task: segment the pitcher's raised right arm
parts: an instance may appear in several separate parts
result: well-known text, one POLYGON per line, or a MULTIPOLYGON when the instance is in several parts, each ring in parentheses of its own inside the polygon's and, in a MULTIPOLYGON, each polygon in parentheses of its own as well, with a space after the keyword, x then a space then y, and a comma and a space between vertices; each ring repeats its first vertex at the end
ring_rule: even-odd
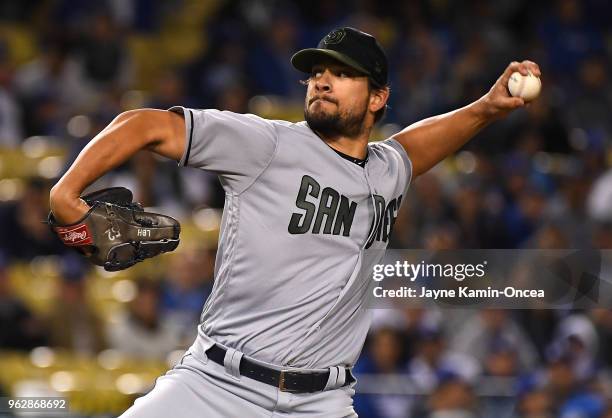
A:
POLYGON ((57 221, 63 224, 68 224, 79 221, 90 208, 80 197, 84 189, 109 171, 123 163, 140 150, 148 150, 169 158, 179 161, 185 149, 185 123, 182 115, 170 111, 150 109, 139 109, 121 113, 103 130, 88 143, 68 170, 51 190, 50 197, 50 207, 57 221))

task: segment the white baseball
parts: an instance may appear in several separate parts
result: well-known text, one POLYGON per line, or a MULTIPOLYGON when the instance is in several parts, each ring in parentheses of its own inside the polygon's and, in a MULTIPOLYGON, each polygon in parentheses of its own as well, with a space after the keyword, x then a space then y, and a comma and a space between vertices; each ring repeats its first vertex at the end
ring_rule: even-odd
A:
POLYGON ((514 72, 510 77, 508 84, 508 90, 513 97, 521 97, 527 102, 534 100, 539 95, 541 88, 541 80, 530 72, 527 76, 525 76, 518 72, 514 72))

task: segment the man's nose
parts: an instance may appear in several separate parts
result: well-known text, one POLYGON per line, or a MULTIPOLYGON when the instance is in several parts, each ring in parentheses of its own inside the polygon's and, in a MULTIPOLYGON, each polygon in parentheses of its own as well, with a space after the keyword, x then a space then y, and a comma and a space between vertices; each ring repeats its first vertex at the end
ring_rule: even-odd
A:
POLYGON ((319 77, 315 78, 315 89, 318 91, 322 91, 327 92, 331 91, 332 86, 331 81, 331 75, 329 71, 330 70, 324 70, 319 77))

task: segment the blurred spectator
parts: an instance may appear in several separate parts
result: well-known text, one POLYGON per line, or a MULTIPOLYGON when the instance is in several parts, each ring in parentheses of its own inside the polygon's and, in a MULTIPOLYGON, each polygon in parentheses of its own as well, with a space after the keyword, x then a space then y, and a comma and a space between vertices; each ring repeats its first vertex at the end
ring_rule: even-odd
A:
POLYGON ((504 346, 500 346, 490 352, 488 357, 484 360, 485 366, 485 375, 501 377, 510 377, 518 375, 517 358, 516 350, 512 347, 504 346))
POLYGON ((46 337, 43 323, 26 306, 22 301, 12 294, 7 267, 7 258, 0 251, 0 349, 8 349, 29 350, 37 346, 46 345, 46 337))
POLYGON ((554 401, 550 393, 545 390, 534 390, 524 393, 519 397, 518 406, 518 414, 514 415, 517 418, 554 418, 554 401))
POLYGON ((47 319, 50 345, 83 354, 94 355, 106 348, 103 322, 94 310, 86 294, 86 284, 88 268, 84 259, 75 253, 64 256, 62 260, 61 277, 59 285, 57 303, 54 303, 47 319))
POLYGON ((433 251, 444 250, 455 250, 460 248, 460 232, 458 229, 456 224, 452 222, 447 222, 432 227, 427 230, 423 231, 423 245, 425 249, 433 251))
POLYGON ((214 266, 216 250, 212 249, 198 249, 183 250, 173 256, 168 272, 167 278, 163 283, 161 298, 161 306, 165 319, 178 329, 184 343, 191 343, 195 335, 201 312, 205 302, 212 291, 214 272, 214 266))
POLYGON ((0 250, 4 251, 9 258, 24 259, 30 259, 39 255, 60 254, 66 252, 66 248, 45 223, 49 212, 49 197, 50 185, 48 180, 34 178, 27 181, 23 194, 17 201, 0 204, 0 250))
POLYGON ((19 107, 13 90, 11 87, 13 71, 8 60, 8 52, 6 44, 0 39, 0 146, 15 147, 20 143, 23 138, 23 134, 21 130, 21 111, 19 107))
POLYGON ((303 99, 304 90, 297 81, 301 78, 305 78, 303 74, 298 73, 291 65, 288 59, 297 49, 296 40, 299 22, 288 13, 278 12, 272 18, 273 22, 262 35, 262 39, 249 51, 248 62, 251 78, 256 81, 256 93, 284 96, 295 100, 303 99))
MULTIPOLYGON (((593 246, 599 249, 612 249, 612 223, 596 223, 594 227, 593 246)), ((612 272, 610 268, 610 259, 606 256, 605 263, 606 261, 605 270, 607 273, 612 272)))
POLYGON ((612 201, 612 170, 608 170, 595 180, 589 193, 587 198, 588 212, 591 219, 602 222, 608 222, 612 221, 612 210, 609 203, 612 201))
MULTIPOLYGON (((380 375, 401 373, 404 360, 404 345, 400 334, 392 328, 381 328, 373 333, 368 345, 367 352, 362 355, 355 367, 354 371, 358 380, 360 373, 371 375, 380 375)), ((355 411, 361 416, 372 418, 386 417, 397 418, 408 416, 412 402, 410 398, 401 395, 385 394, 375 396, 363 394, 357 394, 354 398, 355 411)))
POLYGON ((612 132, 612 122, 607 111, 612 105, 612 93, 608 74, 610 70, 604 55, 592 55, 579 63, 579 89, 569 111, 571 126, 582 129, 587 133, 588 147, 597 150, 601 150, 606 146, 605 142, 612 132))
POLYGON ((510 418, 516 407, 517 401, 514 397, 508 396, 504 396, 503 385, 520 374, 518 364, 517 353, 515 348, 501 344, 490 352, 484 362, 484 374, 489 380, 488 386, 492 389, 492 393, 480 400, 480 408, 482 415, 487 417, 510 418), (494 393, 496 388, 498 393, 494 393))
POLYGON ((573 314, 565 318, 559 323, 556 337, 549 348, 551 356, 563 356, 571 367, 576 380, 579 381, 586 381, 596 374, 596 363, 599 345, 599 340, 596 329, 591 321, 587 316, 579 314, 573 314))
POLYGON ((395 72, 397 82, 393 87, 401 91, 409 91, 411 95, 398 95, 392 94, 390 100, 391 113, 403 124, 408 124, 444 111, 448 108, 451 99, 444 90, 445 84, 441 82, 445 70, 444 61, 446 57, 442 55, 443 51, 435 34, 431 29, 421 24, 413 27, 399 45, 397 62, 390 69, 395 72), (416 66, 412 64, 418 59, 422 65, 416 66))
POLYGON ((419 330, 415 335, 416 341, 416 350, 408 365, 407 370, 417 387, 425 393, 431 392, 438 384, 441 377, 450 373, 461 378, 466 381, 474 382, 481 372, 481 368, 477 360, 469 355, 454 352, 448 348, 441 330, 424 328, 419 330))
POLYGON ((429 172, 417 178, 412 186, 411 195, 414 197, 403 202, 402 208, 394 226, 397 230, 406 232, 392 234, 392 243, 394 247, 399 248, 423 247, 422 238, 425 232, 448 220, 452 215, 452 203, 442 187, 441 180, 435 172, 429 172))
MULTIPOLYGON (((504 148, 509 150, 516 147, 515 139, 523 133, 534 134, 539 138, 536 151, 542 151, 558 153, 572 153, 572 148, 567 127, 567 122, 564 118, 564 110, 559 108, 559 104, 547 99, 533 101, 525 113, 521 113, 516 117, 512 121, 505 133, 504 148)), ((542 94, 550 94, 550 91, 545 90, 542 94)))
POLYGON ((41 135, 63 136, 68 115, 73 111, 84 105, 90 93, 81 80, 77 63, 71 54, 67 41, 47 39, 41 43, 41 54, 20 67, 16 72, 15 79, 15 89, 21 102, 24 112, 29 116, 23 120, 26 136, 41 135))
POLYGON ((244 83, 239 83, 235 82, 219 93, 215 101, 215 108, 227 110, 238 113, 250 113, 248 104, 249 100, 249 91, 247 87, 244 83))
POLYGON ((561 216, 555 214, 555 220, 563 235, 565 235, 565 242, 560 244, 565 246, 560 248, 588 248, 590 245, 590 226, 586 214, 586 203, 588 199, 589 190, 591 189, 592 183, 587 174, 582 176, 575 175, 568 176, 562 180, 562 186, 559 187, 559 196, 564 203, 563 211, 561 216))
POLYGON ((531 309, 527 310, 519 310, 515 311, 516 319, 529 338, 534 344, 537 350, 539 359, 544 359, 547 347, 553 339, 559 318, 561 314, 551 309, 531 309))
POLYGON ((160 308, 160 292, 159 285, 151 280, 142 278, 137 280, 138 291, 136 297, 129 304, 127 312, 108 325, 107 333, 110 346, 129 356, 152 359, 165 360, 168 353, 179 348, 180 337, 176 330, 167 323, 161 315, 160 308))
POLYGON ((246 74, 247 68, 247 47, 243 42, 246 37, 244 33, 245 28, 233 23, 226 23, 228 27, 219 29, 217 33, 211 34, 213 40, 210 50, 204 55, 198 58, 188 66, 187 75, 192 89, 190 93, 192 98, 197 98, 198 108, 206 103, 210 106, 225 92, 235 86, 244 86, 248 91, 248 78, 246 74))
POLYGON ((179 105, 187 107, 195 106, 195 103, 190 103, 190 99, 185 92, 185 83, 184 78, 178 72, 166 72, 160 76, 156 84, 155 89, 147 107, 162 109, 167 109, 173 106, 179 105))
POLYGON ((458 231, 460 235, 459 239, 462 248, 493 248, 501 243, 496 242, 496 237, 494 233, 495 229, 490 227, 496 223, 495 219, 489 217, 489 213, 485 211, 483 204, 485 200, 479 187, 474 184, 463 184, 455 193, 454 198, 455 216, 457 220, 458 231))
POLYGON ((132 64, 123 37, 123 33, 113 20, 111 16, 104 12, 98 12, 89 17, 90 22, 84 38, 79 46, 78 54, 82 73, 86 81, 90 82, 96 90, 111 88, 128 88, 132 80, 132 64))
POLYGON ((477 401, 472 388, 469 384, 453 375, 449 375, 442 378, 440 383, 428 399, 426 406, 426 411, 423 411, 423 415, 417 416, 425 416, 429 418, 477 418, 477 401))
POLYGON ((516 200, 513 204, 509 204, 504 215, 504 224, 508 234, 510 247, 514 248, 523 246, 528 238, 532 236, 538 225, 542 222, 546 201, 545 197, 541 191, 533 187, 528 187, 522 190, 518 195, 516 200))
POLYGON ((509 312, 497 309, 484 309, 466 322, 452 337, 449 344, 450 350, 472 356, 483 362, 500 347, 510 347, 516 352, 518 369, 520 371, 532 370, 538 359, 534 346, 516 322, 510 317, 509 312))
POLYGON ((560 418, 571 418, 575 417, 596 418, 600 417, 604 409, 604 401, 601 395, 582 382, 574 374, 570 358, 562 356, 552 358, 547 369, 548 386, 552 393, 553 398, 558 406, 557 416, 560 418))
POLYGON ((547 250, 564 249, 571 247, 569 242, 568 235, 564 233, 560 226, 552 224, 545 224, 533 233, 532 238, 525 243, 525 248, 531 248, 547 250))
POLYGON ((603 40, 600 32, 588 22, 584 3, 577 0, 558 0, 555 7, 551 9, 551 13, 543 20, 539 29, 540 35, 543 40, 548 56, 550 67, 555 68, 557 73, 571 81, 574 77, 581 61, 588 57, 591 53, 602 51, 603 47, 603 40))

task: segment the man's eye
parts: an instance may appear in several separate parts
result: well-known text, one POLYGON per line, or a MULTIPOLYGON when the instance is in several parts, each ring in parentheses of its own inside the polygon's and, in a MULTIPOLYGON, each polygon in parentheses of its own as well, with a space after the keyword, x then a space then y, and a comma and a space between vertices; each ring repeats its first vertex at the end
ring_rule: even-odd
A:
POLYGON ((321 76, 322 75, 322 71, 318 70, 313 70, 311 74, 312 77, 317 78, 321 76))
POLYGON ((355 75, 355 73, 349 70, 340 70, 336 73, 338 77, 343 78, 353 78, 355 75))

